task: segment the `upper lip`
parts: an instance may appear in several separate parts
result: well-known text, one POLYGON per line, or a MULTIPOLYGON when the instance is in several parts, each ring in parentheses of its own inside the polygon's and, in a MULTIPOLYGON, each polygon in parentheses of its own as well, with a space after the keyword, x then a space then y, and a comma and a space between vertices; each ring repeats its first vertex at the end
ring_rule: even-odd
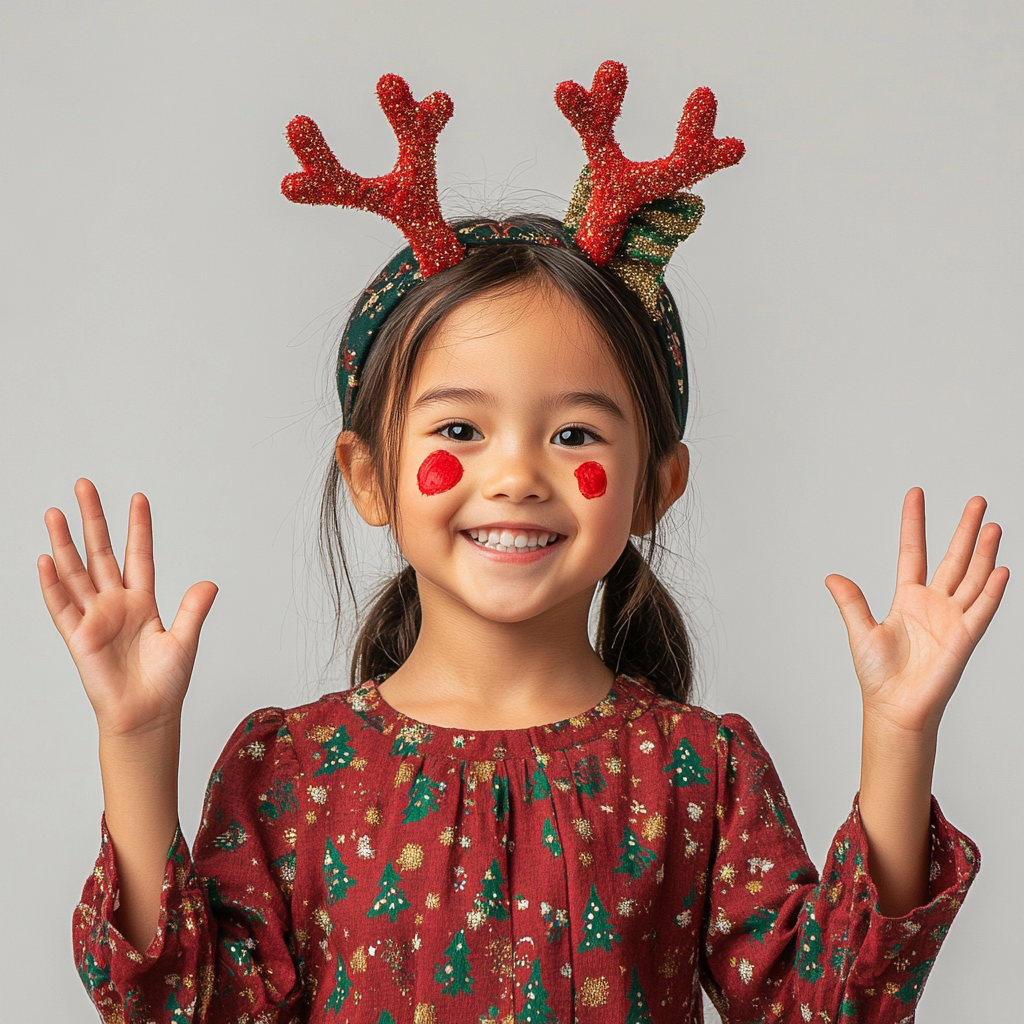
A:
POLYGON ((471 529, 480 530, 491 530, 527 533, 531 532, 540 533, 559 534, 561 532, 552 527, 528 523, 499 522, 497 523, 484 524, 467 527, 463 532, 466 532, 471 529))

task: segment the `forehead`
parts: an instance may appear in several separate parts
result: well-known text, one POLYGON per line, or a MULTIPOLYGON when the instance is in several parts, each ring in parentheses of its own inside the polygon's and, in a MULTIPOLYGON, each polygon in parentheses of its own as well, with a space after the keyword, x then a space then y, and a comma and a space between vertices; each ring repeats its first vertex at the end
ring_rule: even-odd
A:
POLYGON ((572 390, 602 391, 629 406, 629 388, 605 336, 573 300, 551 285, 530 285, 476 296, 457 307, 431 333, 420 352, 413 376, 411 392, 414 402, 417 395, 441 382, 519 392, 520 400, 527 403, 533 395, 542 399, 545 393, 572 390))

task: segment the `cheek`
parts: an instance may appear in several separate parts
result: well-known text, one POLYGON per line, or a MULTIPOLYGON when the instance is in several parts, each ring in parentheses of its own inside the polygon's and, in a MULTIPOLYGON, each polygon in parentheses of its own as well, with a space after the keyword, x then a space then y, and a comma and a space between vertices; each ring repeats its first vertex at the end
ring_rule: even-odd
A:
POLYGON ((575 476, 577 480, 580 492, 584 498, 591 499, 604 495, 607 489, 607 477, 604 469, 598 462, 587 462, 580 465, 575 471, 575 476))
POLYGON ((434 495, 443 493, 454 487, 462 479, 463 467, 459 460, 448 451, 438 450, 428 455, 419 468, 417 475, 417 483, 422 495, 434 495))

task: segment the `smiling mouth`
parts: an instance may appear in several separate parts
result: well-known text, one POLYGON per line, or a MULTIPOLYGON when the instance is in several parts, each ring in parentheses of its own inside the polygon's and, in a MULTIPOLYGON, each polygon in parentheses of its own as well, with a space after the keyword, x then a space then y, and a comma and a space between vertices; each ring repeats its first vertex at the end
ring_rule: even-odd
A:
POLYGON ((562 537, 556 533, 535 531, 489 530, 480 530, 472 529, 465 532, 475 544, 488 550, 499 552, 507 552, 530 553, 555 543, 562 537))

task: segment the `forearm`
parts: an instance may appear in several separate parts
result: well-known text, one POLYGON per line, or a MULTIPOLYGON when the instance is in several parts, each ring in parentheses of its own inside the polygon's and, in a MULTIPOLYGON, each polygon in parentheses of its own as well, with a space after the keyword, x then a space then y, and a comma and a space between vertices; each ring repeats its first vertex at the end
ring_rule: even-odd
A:
POLYGON ((883 721, 866 709, 864 719, 861 783, 859 803, 861 823, 868 841, 870 874, 878 892, 880 913, 892 917, 901 916, 926 903, 930 854, 931 787, 937 734, 931 727, 921 731, 904 730, 883 721))
POLYGON ((177 829, 177 782, 180 724, 176 721, 152 726, 141 735, 119 735, 101 730, 99 748, 103 786, 106 824, 116 854, 119 882, 119 903, 116 915, 117 926, 137 950, 144 951, 155 936, 168 851, 177 829))

